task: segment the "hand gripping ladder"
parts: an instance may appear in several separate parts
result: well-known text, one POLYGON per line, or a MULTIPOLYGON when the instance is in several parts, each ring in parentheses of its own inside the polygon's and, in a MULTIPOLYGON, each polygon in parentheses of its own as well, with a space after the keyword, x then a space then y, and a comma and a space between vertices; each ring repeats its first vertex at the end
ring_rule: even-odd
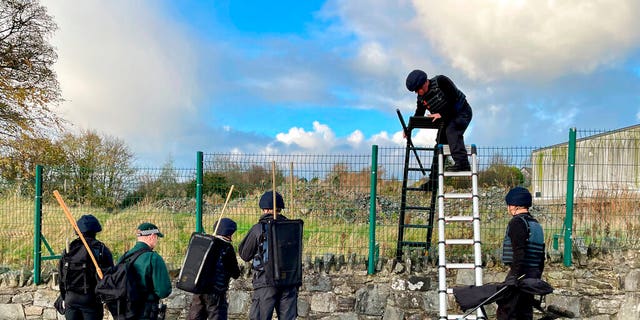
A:
MULTIPOLYGON (((478 194, 477 153, 475 145, 467 146, 467 150, 471 150, 471 171, 454 172, 446 171, 444 157, 450 155, 449 145, 438 145, 438 277, 439 283, 438 287, 439 301, 439 319, 460 319, 462 315, 449 314, 448 301, 448 295, 452 293, 452 289, 447 286, 447 270, 460 269, 473 269, 475 273, 475 286, 483 285, 482 256, 481 251, 480 228, 479 199, 478 194), (446 246, 472 246, 473 256, 474 261, 466 263, 451 263, 447 261, 446 246), (471 177, 471 193, 446 193, 444 187, 445 177, 471 177), (445 214, 445 201, 452 199, 472 200, 472 211, 470 216, 466 214, 455 216, 445 214), (446 225, 455 226, 457 230, 472 227, 473 239, 447 239, 446 225)), ((464 319, 484 319, 483 312, 479 309, 476 315, 469 315, 464 319)))

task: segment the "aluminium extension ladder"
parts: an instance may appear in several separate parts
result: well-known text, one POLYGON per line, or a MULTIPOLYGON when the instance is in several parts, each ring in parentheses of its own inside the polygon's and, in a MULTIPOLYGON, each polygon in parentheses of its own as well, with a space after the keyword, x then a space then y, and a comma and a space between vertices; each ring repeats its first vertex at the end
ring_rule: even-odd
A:
MULTIPOLYGON (((478 165, 476 145, 467 146, 467 150, 471 150, 471 171, 454 172, 446 171, 444 164, 444 156, 450 156, 449 145, 438 145, 438 152, 438 239, 438 275, 439 319, 460 319, 462 315, 449 314, 448 297, 453 291, 447 284, 447 270, 460 269, 471 269, 475 271, 475 285, 480 287, 483 283, 483 276, 480 231, 480 223, 477 169, 478 165), (447 257, 446 250, 448 245, 455 246, 471 246, 473 253, 473 261, 462 263, 449 263, 447 257), (469 177, 471 181, 471 193, 451 193, 445 192, 444 185, 445 177, 469 177), (445 210, 445 202, 456 199, 472 201, 470 215, 466 213, 461 215, 446 215, 445 210), (458 228, 472 228, 473 239, 447 239, 446 225, 454 226, 458 228)), ((485 319, 481 309, 479 308, 476 315, 469 315, 464 319, 485 319)))

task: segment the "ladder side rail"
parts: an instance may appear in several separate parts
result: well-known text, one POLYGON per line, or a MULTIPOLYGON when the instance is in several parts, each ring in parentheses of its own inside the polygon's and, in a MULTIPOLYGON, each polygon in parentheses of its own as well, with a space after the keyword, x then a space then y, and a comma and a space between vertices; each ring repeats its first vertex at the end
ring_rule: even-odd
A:
POLYGON ((482 253, 481 244, 481 220, 479 206, 478 183, 478 160, 475 145, 472 145, 472 173, 473 213, 474 253, 474 263, 476 264, 475 273, 475 285, 478 286, 483 285, 482 253))
MULTIPOLYGON (((477 150, 475 145, 471 145, 472 182, 473 204, 473 218, 474 247, 475 279, 475 285, 479 286, 483 285, 482 251, 481 246, 481 220, 479 206, 478 181, 478 163, 477 150)), ((485 313, 484 308, 479 308, 476 312, 477 319, 485 319, 485 313)))
POLYGON ((396 258, 399 262, 402 257, 402 252, 404 237, 404 225, 406 210, 407 192, 407 188, 410 158, 410 149, 411 145, 408 139, 405 151, 405 155, 403 175, 403 179, 401 191, 401 202, 399 218, 398 225, 398 238, 397 245, 396 258))
POLYGON ((448 319, 448 303, 446 275, 446 260, 445 229, 444 200, 445 200, 443 192, 444 182, 444 158, 442 145, 438 145, 438 207, 438 285, 439 307, 439 315, 440 319, 448 319))

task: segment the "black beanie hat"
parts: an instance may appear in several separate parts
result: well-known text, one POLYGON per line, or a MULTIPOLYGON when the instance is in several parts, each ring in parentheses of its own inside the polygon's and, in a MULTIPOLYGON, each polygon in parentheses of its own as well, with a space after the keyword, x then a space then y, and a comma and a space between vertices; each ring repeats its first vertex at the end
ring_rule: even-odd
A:
POLYGON ((90 214, 88 214, 80 217, 77 221, 77 226, 81 233, 90 233, 94 234, 99 232, 102 230, 101 225, 96 217, 90 214))
POLYGON ((414 92, 420 88, 426 82, 428 78, 426 73, 424 71, 420 70, 412 70, 407 77, 406 82, 406 86, 409 91, 414 92))
MULTIPOLYGON (((217 227, 216 235, 227 236, 232 236, 237 229, 237 225, 236 222, 231 219, 227 218, 222 218, 219 223, 217 227)), ((214 226, 214 231, 215 229, 215 224, 214 226)))
MULTIPOLYGON (((259 201, 259 207, 262 209, 273 209, 273 191, 266 191, 261 197, 259 201)), ((279 193, 276 192, 276 205, 277 209, 284 209, 285 207, 284 201, 282 197, 279 193)))
POLYGON ((529 208, 532 204, 532 197, 530 192, 526 188, 520 187, 515 187, 509 191, 505 198, 506 203, 509 205, 519 206, 529 208))

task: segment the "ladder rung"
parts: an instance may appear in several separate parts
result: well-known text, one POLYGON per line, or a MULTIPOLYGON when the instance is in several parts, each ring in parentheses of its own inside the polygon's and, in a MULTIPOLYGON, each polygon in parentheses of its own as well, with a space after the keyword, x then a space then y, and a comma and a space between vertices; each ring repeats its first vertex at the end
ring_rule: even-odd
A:
MULTIPOLYGON (((447 319, 453 320, 457 320, 461 319, 463 315, 462 314, 460 315, 449 314, 447 317, 447 319)), ((473 320, 478 319, 477 315, 473 314, 474 315, 468 315, 463 319, 468 320, 473 320)))
POLYGON ((473 216, 448 216, 444 218, 445 220, 445 222, 471 222, 475 219, 474 218, 473 216))
MULTIPOLYGON (((446 145, 443 145, 443 154, 448 156, 451 155, 450 149, 448 144, 444 144, 446 145)), ((472 154, 470 151, 474 150, 473 149, 471 145, 465 145, 465 147, 467 151, 467 156, 471 156, 472 154)))
POLYGON ((475 268, 475 264, 471 263, 447 263, 445 266, 445 268, 450 269, 473 269, 475 268))
POLYGON ((472 193, 447 193, 443 194, 444 198, 449 199, 470 199, 474 196, 473 195, 472 193))
POLYGON ((432 228, 432 226, 427 225, 409 224, 405 224, 404 223, 403 228, 410 228, 425 229, 432 228))
POLYGON ((445 244, 450 245, 470 245, 474 244, 474 240, 472 239, 445 239, 445 244))
POLYGON ((411 150, 422 151, 435 151, 435 150, 432 146, 431 148, 427 147, 417 147, 413 146, 415 147, 409 147, 407 148, 411 150))
POLYGON ((407 241, 403 241, 402 240, 401 245, 406 246, 415 247, 419 247, 426 246, 427 244, 427 242, 415 242, 407 241))
POLYGON ((417 206, 407 206, 406 205, 405 210, 416 210, 431 211, 431 208, 427 207, 417 206))
POLYGON ((443 171, 443 175, 446 177, 461 177, 472 176, 472 171, 462 171, 454 172, 446 171, 446 168, 444 173, 443 171))
POLYGON ((423 171, 427 172, 431 171, 430 169, 426 168, 412 167, 407 168, 408 171, 423 171))

